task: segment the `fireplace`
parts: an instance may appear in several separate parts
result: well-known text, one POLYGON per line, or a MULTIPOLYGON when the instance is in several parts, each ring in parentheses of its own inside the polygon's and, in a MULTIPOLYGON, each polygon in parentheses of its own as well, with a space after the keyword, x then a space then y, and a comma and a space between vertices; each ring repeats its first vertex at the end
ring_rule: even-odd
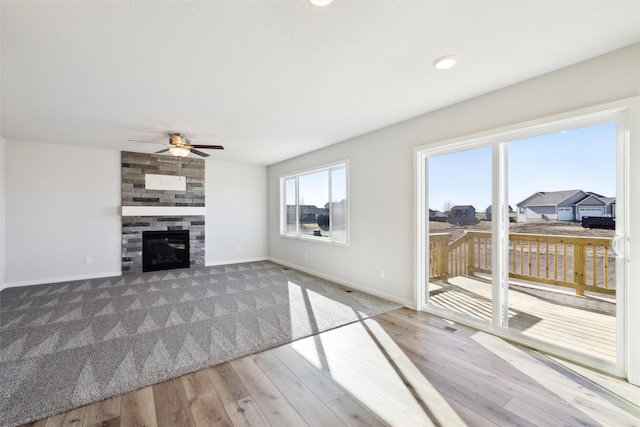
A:
POLYGON ((144 272, 190 267, 190 255, 189 234, 189 230, 171 230, 169 231, 144 231, 142 234, 142 253, 143 263, 142 267, 144 272))
POLYGON ((205 221, 206 217, 205 196, 205 168, 204 159, 187 158, 180 160, 173 156, 139 153, 121 152, 121 221, 122 227, 121 266, 122 274, 137 274, 148 271, 205 265, 205 221), (186 191, 167 188, 158 190, 154 189, 153 180, 175 179, 178 175, 186 178, 186 191), (149 234, 150 244, 143 243, 143 233, 157 231, 180 232, 176 234, 169 233, 165 236, 149 234), (180 236, 181 232, 185 234, 188 229, 188 238, 180 236), (182 241, 176 243, 175 239, 184 239, 184 246, 182 241), (151 188, 147 188, 147 179, 149 179, 151 188))

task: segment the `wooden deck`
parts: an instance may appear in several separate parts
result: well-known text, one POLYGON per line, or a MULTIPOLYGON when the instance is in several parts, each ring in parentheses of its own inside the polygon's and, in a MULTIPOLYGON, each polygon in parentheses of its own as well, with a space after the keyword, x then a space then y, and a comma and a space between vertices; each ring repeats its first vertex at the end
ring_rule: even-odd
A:
POLYGON ((462 325, 452 334, 435 325, 443 320, 430 315, 405 309, 397 310, 266 351, 38 421, 29 425, 41 427, 68 426, 196 426, 493 426, 549 426, 570 425, 593 426, 636 426, 640 415, 640 390, 624 381, 565 362, 462 325))
MULTIPOLYGON (((615 303, 607 302, 605 298, 575 296, 570 292, 554 287, 526 285, 521 282, 512 281, 508 292, 509 310, 509 328, 526 336, 541 340, 610 361, 615 361, 616 351, 616 330, 615 303)), ((441 282, 430 285, 431 294, 430 301, 433 305, 449 309, 484 321, 491 322, 492 309, 491 304, 491 283, 476 277, 459 276, 448 280, 448 284, 441 282)))

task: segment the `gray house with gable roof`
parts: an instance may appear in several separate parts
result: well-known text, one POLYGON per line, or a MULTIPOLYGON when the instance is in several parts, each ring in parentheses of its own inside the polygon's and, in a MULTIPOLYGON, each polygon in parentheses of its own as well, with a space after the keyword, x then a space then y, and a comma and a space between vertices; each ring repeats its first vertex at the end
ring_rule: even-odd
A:
POLYGON ((549 220, 570 221, 578 220, 576 204, 590 196, 590 194, 581 190, 566 190, 564 191, 538 192, 517 204, 517 222, 532 222, 549 220))
POLYGON ((549 220, 568 221, 580 221, 584 217, 611 217, 615 218, 616 201, 616 197, 607 197, 591 192, 587 192, 580 190, 565 190, 567 191, 538 192, 517 204, 517 222, 532 222, 549 220))
POLYGON ((604 197, 592 194, 586 198, 577 203, 576 204, 576 219, 579 220, 586 216, 591 217, 615 217, 615 213, 616 199, 611 197, 604 197))

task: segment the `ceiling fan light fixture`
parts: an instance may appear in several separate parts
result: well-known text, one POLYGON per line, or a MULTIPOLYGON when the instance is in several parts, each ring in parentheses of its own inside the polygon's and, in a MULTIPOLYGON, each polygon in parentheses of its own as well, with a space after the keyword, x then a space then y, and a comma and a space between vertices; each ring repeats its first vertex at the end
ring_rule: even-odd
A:
POLYGON ((449 69, 456 65, 457 61, 457 57, 449 55, 450 56, 444 56, 437 59, 433 62, 433 65, 436 69, 443 70, 449 69))
POLYGON ((169 144, 164 144, 160 142, 152 141, 128 140, 134 142, 141 142, 165 145, 166 148, 155 152, 155 154, 159 154, 168 152, 172 155, 178 157, 186 157, 192 154, 202 157, 210 157, 207 153, 200 151, 200 149, 207 149, 222 150, 225 148, 221 145, 214 145, 198 144, 192 145, 190 140, 181 133, 169 133, 169 144))
POLYGON ((334 0, 309 0, 312 5, 320 7, 325 6, 326 6, 332 2, 334 0))
POLYGON ((190 154, 190 150, 186 148, 182 147, 175 147, 175 146, 169 148, 169 152, 174 156, 179 157, 186 157, 190 154))

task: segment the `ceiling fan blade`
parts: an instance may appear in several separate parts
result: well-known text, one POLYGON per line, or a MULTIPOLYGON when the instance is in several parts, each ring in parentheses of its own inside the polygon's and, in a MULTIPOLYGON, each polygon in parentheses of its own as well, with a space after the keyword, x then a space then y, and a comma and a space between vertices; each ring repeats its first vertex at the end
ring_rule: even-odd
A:
POLYGON ((159 142, 153 141, 134 140, 129 140, 127 141, 134 142, 150 143, 155 144, 166 145, 166 143, 159 142))
POLYGON ((224 148, 223 146, 219 145, 205 145, 191 144, 193 145, 189 145, 189 147, 204 149, 218 149, 223 150, 224 148))
POLYGON ((190 148, 191 153, 196 154, 203 157, 208 157, 209 155, 209 154, 196 150, 192 148, 190 148))
POLYGON ((156 154, 163 153, 169 151, 169 148, 165 148, 165 149, 155 152, 156 154))

